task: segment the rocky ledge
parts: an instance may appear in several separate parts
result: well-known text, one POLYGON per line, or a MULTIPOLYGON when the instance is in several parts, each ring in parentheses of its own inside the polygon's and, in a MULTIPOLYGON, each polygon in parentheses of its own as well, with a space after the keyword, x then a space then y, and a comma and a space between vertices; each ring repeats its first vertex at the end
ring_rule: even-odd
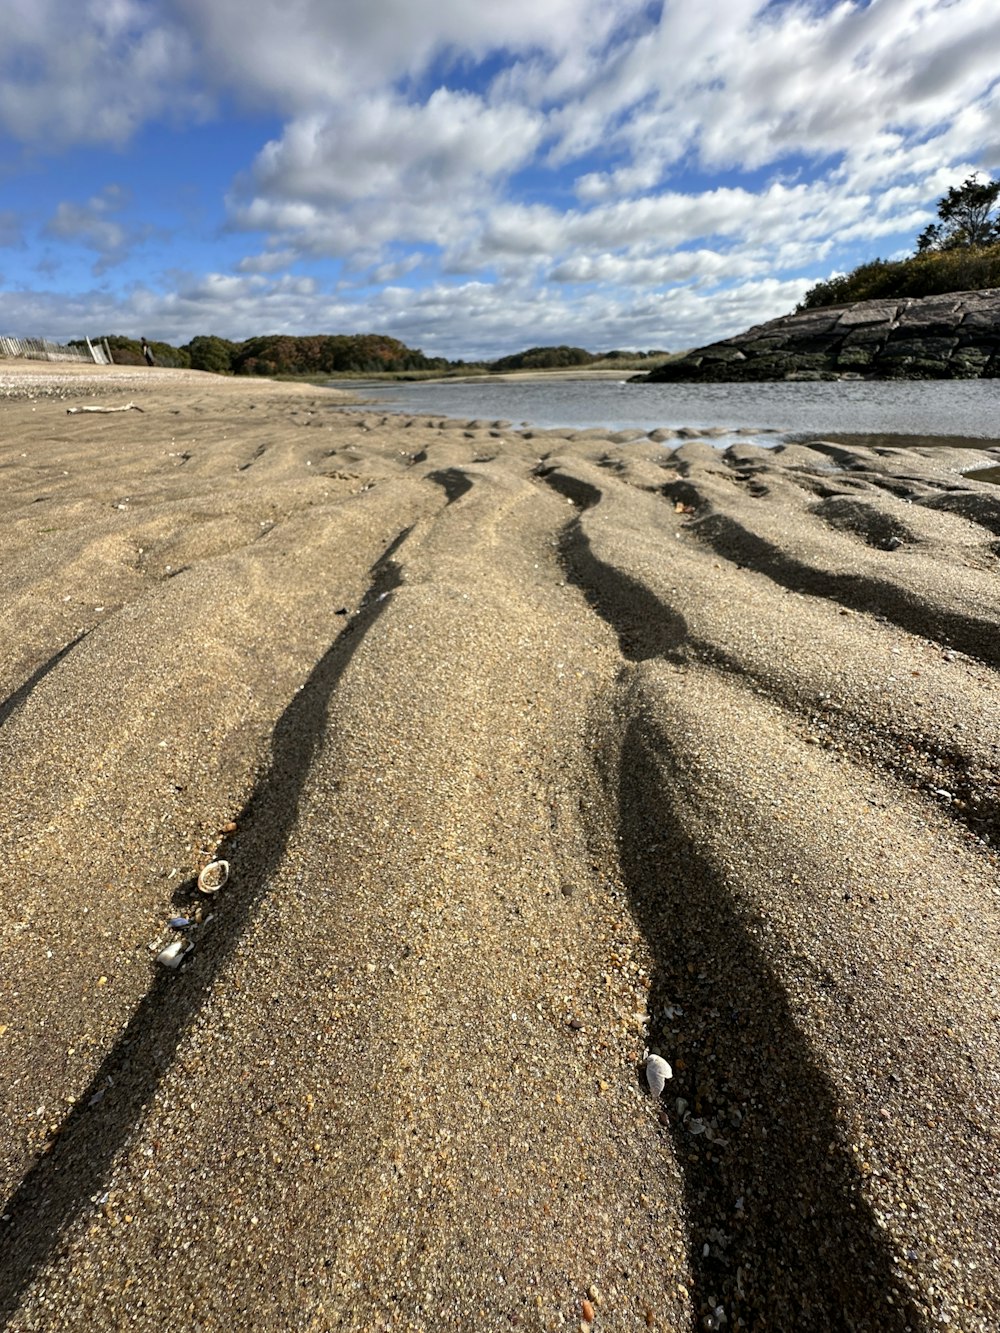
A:
POLYGON ((867 378, 1000 378, 1000 288, 925 297, 878 300, 806 310, 761 324, 740 335, 696 349, 641 378, 650 381, 708 381, 867 378))

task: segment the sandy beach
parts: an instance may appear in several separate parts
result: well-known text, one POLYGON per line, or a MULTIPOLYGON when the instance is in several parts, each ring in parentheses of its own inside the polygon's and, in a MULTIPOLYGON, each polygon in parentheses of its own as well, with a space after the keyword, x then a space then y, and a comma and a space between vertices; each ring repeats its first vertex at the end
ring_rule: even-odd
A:
POLYGON ((713 446, 701 438, 513 429, 509 423, 392 417, 315 387, 175 372, 0 362, 0 1088, 0 1324, 11 1330, 723 1330, 995 1333, 1000 1324, 1000 862, 1000 487, 963 474, 1000 465, 1000 449, 713 446), (219 893, 199 894, 197 874, 216 858, 231 866, 219 893), (660 1099, 646 1085, 648 1052, 673 1066, 660 1099), (156 961, 172 940, 193 946, 177 969, 156 961))

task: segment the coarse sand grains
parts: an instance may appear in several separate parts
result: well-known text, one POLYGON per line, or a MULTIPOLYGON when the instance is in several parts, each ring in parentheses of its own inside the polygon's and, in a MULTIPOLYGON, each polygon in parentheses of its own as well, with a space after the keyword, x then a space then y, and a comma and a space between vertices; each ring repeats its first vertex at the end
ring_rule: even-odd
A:
POLYGON ((0 1080, 0 1313, 10 1330, 716 1329, 995 1332, 998 1264, 1000 695, 1000 488, 963 474, 1000 463, 1000 449, 862 448, 829 442, 721 449, 686 435, 626 442, 602 434, 387 415, 319 388, 180 372, 0 364, 0 1080), (67 406, 127 401, 142 412, 68 414, 67 406), (655 1097, 645 1071, 670 1064, 655 1097))

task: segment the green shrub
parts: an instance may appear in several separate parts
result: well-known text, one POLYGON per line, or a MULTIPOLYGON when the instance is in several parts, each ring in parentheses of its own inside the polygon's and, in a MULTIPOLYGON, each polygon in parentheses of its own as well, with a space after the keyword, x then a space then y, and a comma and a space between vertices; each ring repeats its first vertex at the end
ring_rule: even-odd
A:
POLYGON ((238 347, 237 344, 213 335, 198 335, 189 342, 184 349, 188 354, 191 368, 203 371, 220 374, 232 374, 232 358, 238 347))
POLYGON ((925 250, 911 257, 895 262, 876 259, 860 266, 851 272, 817 284, 807 292, 797 310, 804 310, 876 299, 928 296, 973 289, 1000 287, 1000 242, 989 246, 953 248, 939 251, 925 250))

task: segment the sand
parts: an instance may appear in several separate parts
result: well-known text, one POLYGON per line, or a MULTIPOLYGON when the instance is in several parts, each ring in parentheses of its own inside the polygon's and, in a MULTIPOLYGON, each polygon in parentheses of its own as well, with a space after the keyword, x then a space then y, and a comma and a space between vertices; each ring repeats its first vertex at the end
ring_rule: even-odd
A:
POLYGON ((4 878, 0 941, 0 1312, 10 1330, 457 1329, 996 1330, 998 1264, 1000 695, 1000 488, 962 475, 1000 463, 1000 450, 865 448, 823 442, 770 449, 386 415, 315 388, 176 372, 0 364, 0 841, 4 878), (192 951, 176 971, 157 964, 174 916, 189 917, 192 951), (216 856, 230 862, 230 882, 213 898, 197 894, 194 878, 216 856), (669 1060, 674 1075, 655 1102, 644 1080, 647 1051, 669 1060), (131 403, 142 410, 68 414, 67 407, 131 403))

